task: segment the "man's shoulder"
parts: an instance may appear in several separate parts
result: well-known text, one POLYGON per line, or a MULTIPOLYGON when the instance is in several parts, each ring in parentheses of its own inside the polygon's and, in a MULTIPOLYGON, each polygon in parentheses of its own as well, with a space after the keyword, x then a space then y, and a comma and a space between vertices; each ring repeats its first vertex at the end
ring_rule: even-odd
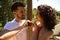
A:
POLYGON ((6 23, 4 27, 7 26, 9 26, 14 23, 10 21, 6 23))
POLYGON ((5 26, 10 26, 10 25, 15 23, 15 19, 13 19, 13 20, 6 23, 5 26))
POLYGON ((4 29, 8 29, 14 25, 16 23, 13 21, 14 22, 10 21, 6 23, 4 27, 4 29))

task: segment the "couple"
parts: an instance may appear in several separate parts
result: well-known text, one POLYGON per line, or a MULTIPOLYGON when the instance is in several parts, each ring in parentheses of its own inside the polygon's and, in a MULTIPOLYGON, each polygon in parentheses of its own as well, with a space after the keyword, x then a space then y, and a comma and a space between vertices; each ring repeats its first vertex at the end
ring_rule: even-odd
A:
MULTIPOLYGON (((7 34, 5 34, 1 36, 0 35, 0 40, 5 40, 3 39, 9 40, 7 39, 12 36, 14 37, 10 39, 10 40, 14 39, 12 40, 28 40, 25 38, 27 38, 26 34, 27 36, 26 32, 27 34, 26 30, 27 32, 27 25, 28 27, 27 22, 32 23, 33 23, 33 21, 25 20, 25 8, 24 10, 25 5, 24 4, 20 2, 17 2, 13 4, 11 8, 13 14, 15 18, 10 22, 9 22, 4 26, 4 30, 1 32, 5 31, 3 32, 7 34), (18 31, 18 29, 19 29, 19 30, 18 31), (10 31, 12 32, 9 32, 10 31), (7 32, 9 33, 6 33, 7 32), (14 35, 15 35, 16 36, 14 36, 14 35)), ((53 33, 52 29, 54 29, 54 27, 56 24, 56 19, 55 12, 53 8, 47 5, 41 5, 37 7, 36 19, 41 23, 37 25, 35 30, 33 34, 33 38, 31 39, 36 40, 49 40, 50 37, 53 33)))

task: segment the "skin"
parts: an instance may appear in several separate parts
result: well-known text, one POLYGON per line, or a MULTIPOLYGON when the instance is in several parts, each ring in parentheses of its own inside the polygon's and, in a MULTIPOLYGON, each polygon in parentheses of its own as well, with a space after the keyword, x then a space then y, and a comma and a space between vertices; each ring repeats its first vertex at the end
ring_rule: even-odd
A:
POLYGON ((41 12, 38 10, 37 11, 36 16, 37 22, 38 20, 41 24, 42 26, 44 22, 44 21, 42 17, 41 17, 39 13, 41 12))
POLYGON ((15 17, 17 22, 21 22, 21 19, 22 21, 25 17, 25 12, 24 7, 17 7, 17 10, 14 10, 13 13, 14 17, 15 17))
POLYGON ((0 36, 0 40, 7 40, 18 33, 20 30, 15 30, 10 32, 3 34, 5 35, 0 36))

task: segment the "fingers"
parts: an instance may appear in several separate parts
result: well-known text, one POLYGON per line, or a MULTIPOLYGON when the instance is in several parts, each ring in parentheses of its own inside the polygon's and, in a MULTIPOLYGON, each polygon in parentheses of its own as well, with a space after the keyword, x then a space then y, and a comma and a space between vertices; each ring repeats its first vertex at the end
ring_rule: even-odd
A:
POLYGON ((32 20, 33 21, 27 20, 27 22, 34 24, 34 21, 32 20))

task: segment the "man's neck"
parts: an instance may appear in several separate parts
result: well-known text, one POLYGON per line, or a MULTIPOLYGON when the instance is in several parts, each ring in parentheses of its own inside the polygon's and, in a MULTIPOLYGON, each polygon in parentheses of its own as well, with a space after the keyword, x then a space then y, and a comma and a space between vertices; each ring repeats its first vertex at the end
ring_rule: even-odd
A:
POLYGON ((23 19, 16 19, 16 22, 19 22, 17 23, 22 22, 23 19))

